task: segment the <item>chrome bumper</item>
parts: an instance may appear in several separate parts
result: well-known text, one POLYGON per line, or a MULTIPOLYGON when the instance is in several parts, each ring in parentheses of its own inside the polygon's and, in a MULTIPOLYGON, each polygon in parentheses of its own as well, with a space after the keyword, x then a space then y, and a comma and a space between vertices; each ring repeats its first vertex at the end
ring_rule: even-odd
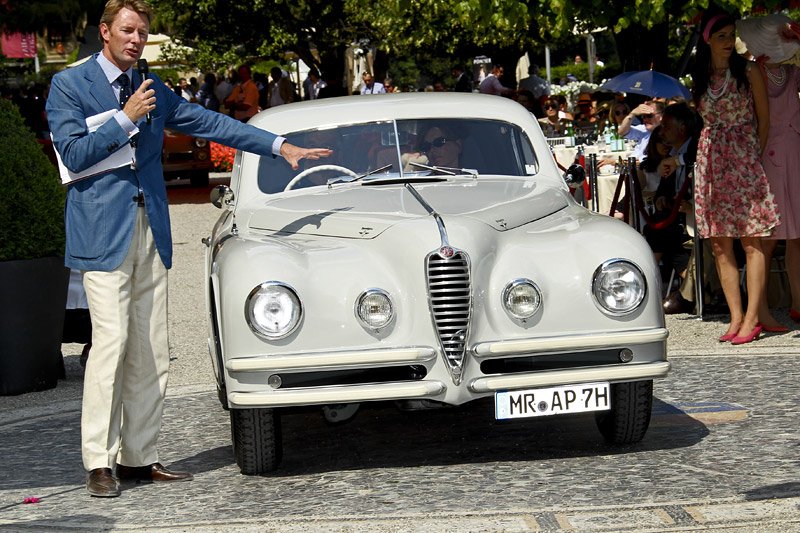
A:
MULTIPOLYGON (((455 403, 461 403, 489 395, 496 391, 556 386, 599 381, 618 382, 647 380, 665 377, 671 366, 669 362, 660 360, 509 374, 495 374, 469 378, 460 385, 454 385, 447 379, 429 374, 427 379, 416 381, 397 381, 377 383, 299 387, 295 388, 237 391, 229 389, 228 402, 233 408, 265 408, 407 399, 435 399, 455 403)), ((427 345, 389 349, 314 353, 301 353, 231 358, 226 361, 225 368, 229 374, 250 373, 309 372, 331 370, 357 369, 396 365, 430 365, 436 363, 437 352, 427 345)), ((575 351, 580 352, 603 349, 663 343, 669 334, 665 327, 645 330, 582 335, 557 336, 529 339, 478 343, 472 347, 471 354, 478 362, 493 358, 523 356, 575 351)))

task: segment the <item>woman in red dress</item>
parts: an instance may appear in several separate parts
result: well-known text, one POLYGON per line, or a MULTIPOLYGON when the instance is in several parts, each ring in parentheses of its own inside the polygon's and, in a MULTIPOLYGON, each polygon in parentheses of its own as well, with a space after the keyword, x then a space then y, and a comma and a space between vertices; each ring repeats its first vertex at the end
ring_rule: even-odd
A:
POLYGON ((698 44, 694 80, 694 99, 704 123, 698 145, 694 201, 699 237, 710 239, 721 284, 731 315, 731 320, 725 333, 718 340, 743 345, 756 339, 763 329, 758 322, 758 306, 765 290, 766 266, 761 239, 770 235, 780 219, 761 160, 769 129, 769 113, 766 87, 761 71, 755 63, 749 62, 735 52, 735 20, 725 13, 706 13, 701 23, 702 37, 698 44), (747 309, 743 313, 738 267, 732 247, 736 238, 741 240, 746 256, 747 309))

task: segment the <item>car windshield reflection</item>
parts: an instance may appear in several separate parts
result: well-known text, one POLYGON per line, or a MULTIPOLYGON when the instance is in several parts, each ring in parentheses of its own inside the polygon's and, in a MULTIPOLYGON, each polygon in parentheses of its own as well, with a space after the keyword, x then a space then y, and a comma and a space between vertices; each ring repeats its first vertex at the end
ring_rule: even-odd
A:
POLYGON ((302 188, 323 185, 333 182, 353 180, 353 175, 369 175, 365 182, 389 178, 393 181, 428 176, 433 173, 429 167, 465 170, 452 174, 522 176, 534 175, 539 166, 531 142, 519 127, 504 121, 465 119, 416 119, 343 125, 338 127, 297 132, 286 135, 287 141, 298 146, 331 148, 334 152, 330 157, 319 160, 302 160, 298 170, 292 170, 282 158, 260 157, 258 176, 259 189, 266 194, 281 192, 300 174, 304 173, 303 177, 293 183, 290 188, 302 188))

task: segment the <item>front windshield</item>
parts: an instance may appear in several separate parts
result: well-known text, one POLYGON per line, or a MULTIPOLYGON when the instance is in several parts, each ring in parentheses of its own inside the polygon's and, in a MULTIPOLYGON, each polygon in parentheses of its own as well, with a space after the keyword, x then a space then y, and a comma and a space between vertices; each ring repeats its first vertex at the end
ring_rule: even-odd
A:
MULTIPOLYGON (((301 160, 299 170, 292 170, 282 159, 262 156, 259 163, 258 182, 260 190, 266 193, 282 192, 291 180, 301 172, 323 165, 335 165, 346 168, 358 175, 366 174, 382 167, 389 167, 370 178, 428 176, 432 171, 413 165, 416 163, 429 166, 464 169, 469 173, 523 176, 535 174, 538 166, 530 140, 518 126, 502 121, 467 119, 416 119, 345 125, 333 128, 301 131, 285 135, 289 142, 298 146, 331 148, 334 152, 330 157, 319 160, 301 160)), ((333 169, 310 173, 295 184, 294 189, 326 184, 330 179, 353 176, 341 170, 333 169)))

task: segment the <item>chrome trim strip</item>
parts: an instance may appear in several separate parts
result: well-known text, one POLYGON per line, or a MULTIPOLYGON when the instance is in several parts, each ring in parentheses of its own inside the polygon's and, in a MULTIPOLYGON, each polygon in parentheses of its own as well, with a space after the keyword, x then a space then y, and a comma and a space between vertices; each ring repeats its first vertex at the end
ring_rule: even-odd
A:
POLYGON ((433 208, 410 183, 407 182, 403 185, 421 205, 435 220, 439 231, 442 247, 451 245, 449 245, 448 235, 443 221, 441 217, 433 208))
POLYGON ((647 330, 608 333, 604 332, 595 334, 560 336, 504 341, 486 342, 475 344, 472 350, 476 358, 483 358, 504 356, 518 354, 529 354, 539 352, 550 352, 575 349, 586 350, 619 347, 665 341, 670 333, 665 327, 647 330))
POLYGON ((536 387, 545 387, 599 381, 619 382, 660 378, 666 377, 672 364, 665 361, 661 362, 634 364, 622 364, 611 367, 607 366, 591 368, 574 369, 510 375, 502 375, 474 379, 469 384, 469 391, 476 393, 480 393, 536 387))
POLYGON ((415 348, 411 347, 388 350, 372 350, 337 352, 285 354, 270 356, 264 355, 253 357, 227 359, 225 366, 229 372, 270 372, 296 370, 313 370, 333 368, 364 367, 379 366, 393 364, 420 364, 434 360, 436 356, 435 349, 428 347, 415 348))
POLYGON ((443 382, 435 381, 420 381, 418 382, 398 382, 378 384, 338 386, 334 387, 315 387, 287 390, 276 390, 269 392, 232 392, 228 394, 229 404, 233 407, 276 407, 318 404, 333 404, 385 400, 420 398, 428 398, 442 394, 447 389, 443 382))

